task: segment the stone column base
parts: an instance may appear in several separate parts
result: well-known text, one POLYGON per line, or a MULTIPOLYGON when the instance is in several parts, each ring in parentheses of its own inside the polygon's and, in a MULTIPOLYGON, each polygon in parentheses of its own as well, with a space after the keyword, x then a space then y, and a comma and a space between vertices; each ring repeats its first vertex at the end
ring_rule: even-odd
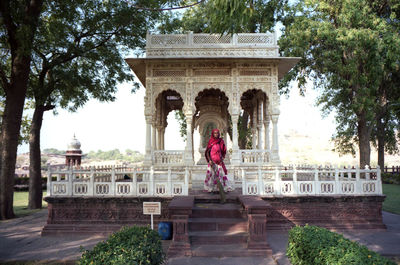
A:
POLYGON ((271 205, 257 196, 243 196, 243 195, 238 197, 244 209, 248 219, 248 228, 249 232, 248 243, 247 247, 251 251, 266 253, 270 256, 272 256, 272 250, 267 242, 267 213, 270 209, 271 205))
POLYGON ((171 257, 192 256, 191 247, 190 243, 180 242, 175 242, 173 241, 168 249, 167 256, 170 257, 171 257))
POLYGON ((173 225, 173 239, 171 244, 168 250, 168 256, 192 256, 191 247, 189 238, 188 227, 188 220, 189 216, 192 212, 192 209, 194 205, 194 196, 183 196, 181 197, 174 197, 168 207, 170 213, 172 217, 173 225))

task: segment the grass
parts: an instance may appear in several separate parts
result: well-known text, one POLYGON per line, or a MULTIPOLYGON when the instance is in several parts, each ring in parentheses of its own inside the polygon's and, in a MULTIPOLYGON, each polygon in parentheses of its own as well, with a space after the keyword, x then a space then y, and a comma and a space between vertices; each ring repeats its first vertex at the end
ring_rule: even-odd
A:
POLYGON ((400 185, 392 184, 382 184, 383 186, 383 192, 386 196, 385 200, 383 204, 383 210, 389 212, 397 214, 400 214, 400 185))
MULTIPOLYGON (((14 200, 13 204, 14 208, 14 212, 17 217, 25 216, 33 213, 39 211, 39 209, 33 210, 28 209, 28 193, 27 191, 23 191, 21 192, 14 192, 14 200)), ((44 200, 42 203, 43 208, 47 208, 47 204, 44 200)), ((43 195, 44 198, 46 196, 46 192, 44 190, 43 195)))

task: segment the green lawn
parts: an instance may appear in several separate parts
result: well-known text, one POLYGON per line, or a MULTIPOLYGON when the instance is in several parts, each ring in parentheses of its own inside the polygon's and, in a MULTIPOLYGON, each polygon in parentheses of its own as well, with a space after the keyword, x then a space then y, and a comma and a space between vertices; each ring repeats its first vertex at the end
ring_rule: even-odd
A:
POLYGON ((389 212, 393 213, 400 214, 400 185, 392 184, 382 184, 383 186, 383 192, 386 196, 385 200, 383 204, 383 210, 389 212))
MULTIPOLYGON (((27 209, 28 203, 28 192, 14 192, 14 204, 13 202, 14 208, 14 212, 17 217, 28 215, 34 212, 36 212, 39 210, 31 210, 27 209)), ((47 204, 44 200, 42 204, 44 208, 47 207, 47 204)), ((47 196, 46 195, 46 192, 44 192, 43 197, 47 196)))

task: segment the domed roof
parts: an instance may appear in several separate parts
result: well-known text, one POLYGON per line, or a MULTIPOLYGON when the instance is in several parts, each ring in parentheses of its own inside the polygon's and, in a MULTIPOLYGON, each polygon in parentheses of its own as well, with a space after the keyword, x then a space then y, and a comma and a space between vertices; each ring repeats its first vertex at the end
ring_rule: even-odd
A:
POLYGON ((71 141, 68 145, 68 151, 75 150, 80 150, 81 144, 79 141, 78 139, 77 141, 75 134, 74 135, 71 141))

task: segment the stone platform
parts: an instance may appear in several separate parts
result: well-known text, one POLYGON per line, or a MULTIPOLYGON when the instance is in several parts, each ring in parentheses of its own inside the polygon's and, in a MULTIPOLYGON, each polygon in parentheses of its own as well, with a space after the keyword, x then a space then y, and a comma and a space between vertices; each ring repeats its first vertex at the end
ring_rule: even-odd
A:
POLYGON ((143 201, 156 201, 162 203, 161 215, 154 215, 155 230, 159 222, 168 221, 173 222, 173 238, 168 252, 169 256, 222 257, 239 255, 243 256, 258 256, 265 257, 270 256, 272 252, 267 242, 268 233, 277 230, 287 230, 296 225, 316 225, 335 230, 374 229, 386 229, 382 221, 382 204, 385 196, 328 196, 266 197, 242 195, 240 189, 227 194, 227 203, 219 204, 219 194, 210 194, 192 189, 189 196, 177 196, 170 198, 150 197, 146 198, 130 197, 68 197, 48 197, 44 199, 48 202, 48 215, 47 222, 42 231, 42 235, 63 234, 99 234, 106 235, 118 230, 124 225, 150 225, 150 216, 142 213, 143 201))
MULTIPOLYGON (((304 196, 300 197, 263 197, 262 199, 268 203, 267 222, 267 230, 286 230, 295 225, 313 224, 332 229, 384 229, 385 227, 382 221, 382 204, 385 196, 304 196)), ((119 229, 124 225, 150 225, 150 216, 142 214, 142 205, 144 201, 161 201, 162 208, 161 215, 154 215, 155 226, 162 221, 171 221, 171 216, 168 207, 173 198, 169 198, 107 197, 46 197, 49 211, 47 223, 42 232, 44 235, 58 233, 86 233, 107 234, 119 229)), ((212 202, 219 199, 218 195, 207 194, 200 191, 191 191, 190 195, 184 197, 195 198, 200 202, 212 202)), ((227 202, 238 202, 242 194, 237 190, 227 194, 227 202)), ((250 196, 257 198, 259 196, 250 196)))
POLYGON ((143 202, 161 202, 161 215, 154 215, 154 222, 156 229, 159 222, 170 221, 170 216, 168 210, 168 206, 173 198, 113 197, 45 197, 44 199, 48 204, 48 215, 47 222, 42 231, 42 235, 65 234, 69 234, 73 233, 80 234, 94 234, 107 235, 119 230, 124 226, 141 225, 150 225, 150 215, 143 215, 143 202))
POLYGON ((353 196, 313 196, 291 197, 263 197, 263 199, 271 205, 270 210, 267 215, 267 230, 287 230, 296 225, 302 226, 306 224, 319 226, 327 228, 331 230, 373 229, 387 229, 382 220, 382 204, 386 195, 353 196))

